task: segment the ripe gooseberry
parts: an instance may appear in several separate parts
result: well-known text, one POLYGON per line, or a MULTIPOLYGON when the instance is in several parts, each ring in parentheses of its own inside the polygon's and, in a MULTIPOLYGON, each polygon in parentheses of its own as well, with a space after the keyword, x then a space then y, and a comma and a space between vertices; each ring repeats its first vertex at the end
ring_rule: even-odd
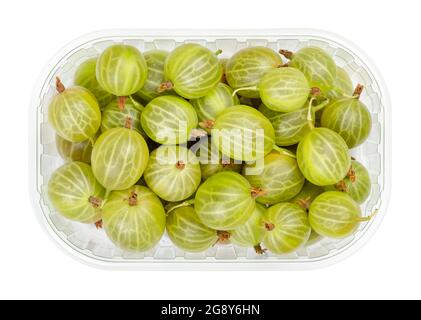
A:
POLYGON ((98 59, 96 69, 96 77, 101 87, 108 92, 124 99, 119 99, 119 106, 121 110, 124 109, 125 97, 133 94, 140 90, 146 81, 148 73, 148 68, 145 59, 140 51, 136 48, 129 45, 118 44, 109 47, 102 52, 98 59))
POLYGON ((350 196, 345 193, 337 191, 329 191, 321 194, 314 200, 310 206, 309 213, 309 221, 313 229, 322 236, 333 238, 344 238, 354 233, 361 222, 368 221, 372 218, 372 216, 362 217, 361 210, 357 202, 354 201, 350 196))
POLYGON ((56 147, 59 154, 64 160, 69 161, 78 161, 90 164, 91 160, 92 144, 91 140, 87 140, 80 142, 71 142, 66 140, 62 138, 58 135, 56 135, 56 147))
POLYGON ((94 174, 98 181, 108 190, 123 190, 128 188, 135 184, 139 179, 144 171, 148 162, 149 156, 149 151, 146 143, 143 137, 137 131, 126 128, 113 128, 101 134, 93 146, 91 161, 94 174))
POLYGON ((235 93, 239 93, 243 90, 255 90, 259 92, 262 102, 270 109, 280 112, 290 112, 295 111, 301 108, 307 100, 312 90, 316 91, 318 88, 311 89, 306 78, 302 72, 296 68, 286 67, 272 69, 265 73, 257 85, 257 86, 236 89, 235 93))
POLYGON ((239 105, 228 108, 219 115, 215 121, 207 121, 207 129, 211 129, 212 141, 224 155, 236 160, 247 161, 252 161, 263 157, 273 149, 274 141, 274 130, 272 125, 268 119, 261 113, 257 110, 251 107, 243 105, 239 105))
POLYGON ((353 97, 337 99, 325 108, 321 117, 321 126, 331 129, 339 134, 346 142, 349 148, 353 148, 359 145, 365 141, 369 135, 371 130, 372 124, 370 112, 367 108, 359 99, 361 93, 363 89, 363 85, 358 85, 355 90, 353 97))
POLYGON ((160 240, 165 230, 165 211, 161 202, 157 196, 147 188, 143 186, 135 185, 125 190, 117 191, 112 191, 108 197, 102 208, 104 228, 109 238, 119 247, 125 250, 132 251, 146 251, 153 248, 160 240))
POLYGON ((229 231, 230 239, 234 244, 245 247, 253 247, 258 254, 262 254, 265 252, 261 247, 261 243, 266 230, 262 220, 266 213, 266 207, 260 204, 256 204, 255 208, 250 218, 242 225, 233 230, 229 231))
POLYGON ((214 53, 207 48, 201 45, 193 43, 187 43, 181 45, 173 50, 168 56, 165 62, 165 77, 167 81, 163 82, 157 92, 163 92, 172 89, 181 96, 187 99, 194 99, 204 96, 219 83, 222 77, 222 67, 217 57, 220 51, 214 53))
POLYGON ((369 173, 367 169, 359 162, 355 160, 351 160, 351 167, 346 177, 333 186, 325 187, 325 190, 335 190, 344 192, 351 196, 356 202, 360 204, 364 202, 368 197, 370 193, 371 187, 371 183, 369 173))
POLYGON ((236 161, 226 156, 222 155, 218 148, 212 144, 210 138, 206 138, 195 144, 191 149, 196 155, 200 163, 201 170, 202 176, 202 180, 205 180, 211 176, 219 172, 228 171, 241 172, 243 166, 242 162, 236 161))
POLYGON ((267 231, 265 233, 263 239, 263 246, 275 254, 286 254, 295 251, 306 243, 311 233, 311 228, 305 211, 296 204, 288 203, 279 203, 269 208, 266 212, 262 219, 267 231))
POLYGON ((48 113, 48 118, 49 122, 53 127, 58 135, 71 142, 81 142, 92 138, 99 129, 101 121, 101 115, 98 103, 92 93, 88 90, 82 87, 75 86, 66 89, 57 76, 56 81, 56 88, 58 93, 52 100, 49 106, 48 113))
POLYGON ((190 252, 200 252, 205 251, 215 244, 218 240, 217 231, 214 230, 204 225, 200 220, 193 206, 189 205, 185 206, 183 205, 167 211, 166 228, 169 237, 175 245, 183 250, 190 252))
POLYGON ((107 105, 113 100, 116 100, 116 97, 102 88, 99 84, 96 78, 96 67, 98 58, 96 57, 87 60, 80 64, 75 72, 74 77, 74 84, 85 88, 89 90, 96 98, 101 109, 107 105))
POLYGON ((183 200, 191 196, 197 189, 201 181, 201 172, 199 162, 194 153, 186 148, 181 146, 161 146, 153 151, 150 155, 148 164, 145 170, 143 177, 149 188, 161 198, 165 200, 174 202, 183 200))
POLYGON ((324 93, 328 92, 332 88, 335 78, 336 78, 337 68, 335 63, 331 56, 322 49, 317 47, 310 46, 301 49, 295 53, 285 50, 280 50, 280 53, 291 61, 287 64, 290 66, 298 69, 303 72, 309 83, 310 87, 317 87, 324 93))
MULTIPOLYGON (((282 60, 278 53, 269 48, 258 46, 256 47, 251 47, 243 49, 235 53, 226 63, 225 72, 227 82, 233 89, 237 89, 257 86, 263 76, 269 71, 282 65, 282 60)), ((239 95, 251 98, 259 98, 260 96, 258 91, 254 90, 244 90, 239 91, 239 95)))
POLYGON ((148 103, 142 113, 141 120, 141 124, 143 129, 149 138, 161 144, 181 144, 187 142, 193 129, 197 127, 198 121, 196 113, 191 104, 182 98, 168 95, 166 96, 157 97, 148 103))
POLYGON ((61 214, 67 218, 76 221, 84 223, 94 223, 101 219, 101 205, 104 198, 105 189, 96 181, 91 168, 88 164, 75 161, 63 165, 54 172, 49 180, 47 189, 49 198, 54 208, 61 214))
POLYGON ((145 138, 147 137, 141 126, 141 114, 144 108, 142 105, 134 100, 129 100, 125 102, 125 106, 124 110, 119 110, 117 100, 114 100, 104 108, 102 115, 101 129, 102 133, 112 128, 129 126, 129 129, 132 129, 138 132, 145 138))
POLYGON ((263 204, 270 205, 288 200, 297 195, 303 187, 305 179, 300 170, 294 155, 290 152, 284 149, 279 148, 274 150, 264 157, 264 166, 262 171, 258 174, 247 174, 247 170, 259 168, 256 164, 246 164, 243 169, 243 174, 253 188, 260 189, 262 192, 262 196, 258 197, 256 201, 263 204))
POLYGON ((152 50, 144 53, 143 55, 146 61, 148 68, 148 73, 147 78, 143 87, 137 92, 137 96, 138 96, 146 102, 148 102, 160 95, 158 89, 165 78, 164 73, 164 64, 167 57, 169 53, 167 51, 159 50, 152 50))
POLYGON ((208 94, 200 98, 196 99, 191 99, 190 102, 194 108, 197 114, 199 122, 203 122, 202 126, 206 127, 206 121, 212 120, 213 122, 226 108, 239 104, 239 100, 237 96, 233 94, 233 90, 227 85, 223 83, 219 83, 216 87, 212 89, 208 94))
POLYGON ((194 202, 196 211, 201 221, 207 226, 213 229, 226 231, 234 229, 244 224, 251 216, 255 207, 255 199, 259 194, 259 190, 254 190, 246 179, 238 173, 230 171, 225 171, 216 174, 208 178, 198 189, 196 193, 194 202))

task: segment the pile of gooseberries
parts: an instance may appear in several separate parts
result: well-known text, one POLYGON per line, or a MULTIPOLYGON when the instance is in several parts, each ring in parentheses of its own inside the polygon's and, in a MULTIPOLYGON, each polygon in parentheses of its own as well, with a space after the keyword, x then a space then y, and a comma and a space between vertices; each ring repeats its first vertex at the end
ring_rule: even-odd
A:
POLYGON ((283 50, 277 52, 267 47, 249 47, 238 51, 227 59, 219 59, 220 50, 213 51, 197 43, 179 44, 172 52, 157 50, 142 52, 130 45, 118 44, 106 48, 99 56, 83 61, 75 71, 73 82, 67 87, 56 77, 57 94, 51 100, 48 111, 48 119, 56 134, 56 150, 66 163, 52 174, 48 184, 48 195, 52 207, 67 219, 103 228, 111 241, 123 250, 141 252, 153 249, 165 234, 176 247, 188 252, 203 252, 216 245, 232 244, 250 248, 258 254, 290 254, 325 237, 334 239, 352 236, 361 224, 372 219, 372 214, 364 215, 360 206, 369 198, 371 187, 369 172, 362 163, 351 157, 352 149, 364 143, 371 133, 371 113, 362 101, 363 85, 354 86, 346 70, 338 66, 330 54, 319 47, 306 47, 294 52, 283 50))

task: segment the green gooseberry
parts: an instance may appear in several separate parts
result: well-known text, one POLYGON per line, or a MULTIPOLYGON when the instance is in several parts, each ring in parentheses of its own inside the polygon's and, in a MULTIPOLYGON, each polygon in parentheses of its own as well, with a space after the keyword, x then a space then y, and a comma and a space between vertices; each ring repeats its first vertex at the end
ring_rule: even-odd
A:
POLYGON ((201 181, 201 171, 199 161, 193 152, 182 146, 168 146, 164 145, 154 150, 150 155, 149 160, 143 176, 146 183, 151 190, 164 200, 174 202, 186 199, 194 193, 198 187, 201 181))
POLYGON ((205 251, 218 242, 218 236, 216 231, 208 227, 201 222, 194 208, 192 205, 184 206, 183 205, 170 210, 167 212, 166 227, 167 233, 172 242, 180 249, 190 252, 201 252, 205 251))
POLYGON ((336 78, 337 68, 335 63, 331 56, 322 49, 314 46, 310 46, 301 49, 295 53, 285 50, 280 50, 280 53, 291 61, 287 64, 290 66, 298 69, 302 71, 309 82, 310 87, 314 87, 318 88, 323 92, 327 92, 331 89, 336 78))
POLYGON ((98 58, 96 57, 87 60, 81 63, 78 67, 74 75, 74 84, 85 88, 89 90, 96 98, 101 109, 107 105, 113 100, 116 100, 116 97, 102 88, 99 84, 96 77, 96 67, 98 58))
POLYGON ((321 117, 321 125, 338 133, 346 142, 349 148, 353 148, 362 144, 368 137, 370 133, 372 125, 371 116, 368 109, 359 99, 361 93, 363 89, 362 85, 358 85, 354 93, 354 97, 347 97, 336 100, 326 107, 321 117))
POLYGON ((99 129, 101 121, 101 112, 97 101, 93 94, 88 90, 82 87, 75 86, 66 89, 57 76, 56 83, 57 95, 53 97, 48 109, 48 119, 50 123, 60 137, 71 142, 81 142, 92 138, 99 129))
MULTIPOLYGON (((257 86, 264 75, 269 71, 282 65, 282 61, 280 55, 270 48, 258 46, 256 47, 251 47, 243 49, 235 53, 226 63, 225 73, 227 82, 233 89, 237 89, 257 86)), ((244 90, 239 91, 239 95, 251 98, 259 98, 260 96, 258 91, 254 90, 244 90)))
POLYGON ((149 138, 161 144, 181 144, 187 142, 189 139, 193 129, 197 127, 198 121, 196 113, 191 104, 182 98, 168 95, 155 98, 147 104, 142 113, 141 120, 141 124, 143 129, 149 138))
POLYGON ((261 113, 257 110, 251 107, 242 105, 238 105, 228 108, 220 114, 214 122, 210 121, 207 128, 211 128, 212 141, 219 149, 223 154, 233 159, 243 161, 253 161, 257 159, 262 158, 272 150, 274 145, 274 130, 272 125, 268 119, 261 113))
POLYGON ((354 233, 360 224, 362 222, 370 220, 373 216, 366 217, 362 217, 361 210, 357 202, 352 199, 349 195, 343 192, 335 191, 328 191, 319 195, 312 203, 309 210, 309 221, 313 229, 322 236, 330 238, 344 238, 354 233))
POLYGON ((94 223, 101 219, 101 210, 100 208, 104 198, 105 190, 96 180, 90 166, 85 163, 74 161, 63 165, 54 172, 49 180, 47 190, 49 198, 54 208, 61 214, 67 218, 76 221, 84 223, 94 223))
POLYGON ((56 147, 59 154, 64 160, 69 161, 78 161, 90 164, 91 160, 92 144, 91 140, 87 140, 80 142, 71 142, 66 140, 62 138, 58 135, 56 135, 56 147))
POLYGON ((322 186, 332 185, 343 179, 346 175, 351 165, 351 160, 348 148, 345 142, 339 134, 327 128, 313 128, 300 142, 297 149, 297 160, 299 167, 305 178, 315 185, 322 186))
POLYGON ((102 52, 98 59, 96 70, 96 77, 101 87, 108 92, 119 97, 123 97, 131 95, 135 93, 141 89, 145 83, 148 73, 148 69, 146 61, 141 52, 136 48, 129 45, 117 44, 109 47, 102 52))
POLYGON ((122 249, 129 251, 143 252, 151 249, 157 244, 164 234, 166 219, 164 207, 158 197, 151 191, 147 187, 135 185, 127 189, 118 191, 112 191, 108 197, 102 208, 103 216, 103 223, 106 233, 112 242, 122 249))
POLYGON ((371 182, 368 170, 359 162, 355 160, 351 160, 351 167, 346 177, 334 185, 325 187, 325 190, 332 190, 341 191, 346 193, 358 203, 361 204, 367 199, 370 194, 371 188, 371 182))
POLYGON ((196 193, 194 202, 196 211, 201 221, 207 226, 213 229, 227 231, 237 228, 244 224, 251 216, 255 207, 255 199, 258 195, 258 191, 254 190, 246 179, 238 173, 230 171, 225 171, 216 174, 208 178, 198 189, 196 193))
POLYGON ((305 211, 296 204, 288 203, 278 203, 268 209, 262 219, 267 231, 265 233, 263 239, 263 245, 271 252, 277 254, 287 254, 295 251, 305 244, 309 238, 311 233, 311 228, 305 211))
POLYGON ((143 54, 146 61, 148 67, 148 71, 147 78, 143 87, 137 92, 137 96, 139 96, 144 101, 148 102, 157 97, 161 95, 158 91, 160 87, 161 83, 165 81, 164 68, 165 61, 169 53, 167 51, 159 50, 151 50, 143 54))
POLYGON ((256 199, 257 202, 268 205, 272 205, 292 198, 298 194, 302 188, 305 180, 299 168, 294 155, 287 150, 278 148, 278 150, 275 149, 264 157, 263 167, 259 170, 259 162, 251 164, 246 164, 243 169, 243 175, 249 182, 251 186, 262 191, 262 195, 256 199), (257 172, 248 175, 248 171, 254 171, 257 170, 257 172))
POLYGON ((108 190, 124 190, 134 185, 139 179, 145 170, 149 157, 149 151, 146 143, 143 137, 137 131, 126 128, 112 128, 101 134, 93 147, 91 160, 93 172, 98 181, 108 190))
POLYGON ((207 48, 201 45, 193 43, 187 43, 179 46, 172 51, 166 59, 164 68, 166 81, 162 83, 158 91, 161 92, 172 89, 181 96, 187 99, 192 99, 199 98, 208 94, 210 90, 214 88, 221 80, 222 76, 222 67, 217 57, 220 51, 214 53, 207 48))

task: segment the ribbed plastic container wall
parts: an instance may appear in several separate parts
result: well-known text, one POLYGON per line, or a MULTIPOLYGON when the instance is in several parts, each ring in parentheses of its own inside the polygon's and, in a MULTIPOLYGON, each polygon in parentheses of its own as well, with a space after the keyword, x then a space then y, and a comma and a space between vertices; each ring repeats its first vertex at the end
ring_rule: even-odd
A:
POLYGON ((323 31, 307 30, 178 30, 111 30, 93 33, 82 37, 72 42, 53 58, 40 78, 34 93, 30 108, 31 122, 30 149, 31 193, 33 197, 34 206, 43 225, 56 242, 69 253, 83 261, 105 268, 169 270, 180 269, 205 269, 210 270, 252 269, 288 270, 314 268, 330 264, 356 251, 374 232, 378 227, 385 214, 389 195, 389 176, 390 122, 389 117, 390 107, 386 88, 372 63, 351 43, 335 35, 323 31), (47 119, 47 111, 50 100, 55 94, 55 77, 59 75, 65 86, 71 85, 74 73, 79 64, 85 60, 96 56, 109 46, 116 43, 132 44, 143 52, 154 49, 160 49, 170 51, 184 42, 196 42, 213 50, 222 49, 221 58, 229 57, 242 48, 254 46, 266 46, 275 50, 284 49, 295 51, 306 46, 318 46, 330 53, 339 66, 344 68, 350 75, 354 84, 361 83, 366 87, 360 101, 365 103, 371 112, 373 127, 367 142, 352 151, 352 155, 368 168, 372 182, 371 195, 362 207, 363 214, 368 215, 376 209, 379 213, 369 222, 363 223, 353 236, 340 240, 324 239, 312 245, 303 248, 293 254, 280 256, 272 254, 259 255, 255 253, 253 248, 247 249, 230 245, 217 245, 204 253, 195 254, 183 252, 175 247, 166 235, 153 250, 137 254, 121 251, 108 240, 103 230, 97 230, 94 225, 86 225, 67 220, 56 212, 49 203, 46 187, 51 175, 63 162, 57 152, 55 144, 55 134, 47 119))

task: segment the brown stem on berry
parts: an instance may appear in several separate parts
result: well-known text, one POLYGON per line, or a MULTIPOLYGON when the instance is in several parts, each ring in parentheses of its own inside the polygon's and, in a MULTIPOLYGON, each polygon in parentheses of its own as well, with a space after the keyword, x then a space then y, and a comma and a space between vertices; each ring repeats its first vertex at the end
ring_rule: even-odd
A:
POLYGON ((335 184, 336 191, 337 190, 343 192, 347 192, 348 189, 347 188, 346 184, 344 180, 342 180, 335 184))
POLYGON ((119 110, 122 111, 124 110, 127 97, 125 96, 119 96, 118 98, 117 96, 117 101, 119 110))
POLYGON ((132 117, 128 116, 127 116, 125 120, 125 122, 124 127, 128 129, 132 129, 132 125, 133 121, 132 117))
POLYGON ((273 223, 265 222, 264 221, 264 226, 267 231, 271 231, 274 230, 275 226, 273 223))
POLYGON ((259 243, 258 245, 254 246, 255 251, 256 253, 261 255, 266 253, 267 251, 267 249, 263 249, 259 243))
POLYGON ((347 174, 347 176, 353 184, 356 180, 356 173, 352 166, 351 166, 347 174))
POLYGON ((298 199, 296 202, 296 204, 300 206, 303 209, 307 211, 309 209, 311 201, 311 197, 309 196, 307 197, 302 199, 298 199))
POLYGON ((222 160, 221 158, 220 164, 221 164, 223 168, 232 168, 234 166, 234 162, 230 159, 223 158, 222 160))
POLYGON ((95 208, 99 208, 100 207, 102 203, 102 199, 98 198, 94 196, 90 196, 88 200, 91 205, 95 208))
POLYGON ((257 198, 261 196, 263 196, 267 194, 268 193, 261 188, 257 187, 252 187, 251 190, 251 194, 253 198, 257 198))
POLYGON ((99 220, 96 222, 94 224, 97 230, 98 229, 102 229, 103 227, 103 220, 101 220, 103 219, 99 220))
POLYGON ((65 87, 61 81, 59 77, 56 77, 56 91, 59 93, 61 93, 65 91, 65 87))
POLYGON ((199 122, 199 126, 204 129, 212 129, 214 127, 215 121, 213 120, 207 120, 199 122))
POLYGON ((131 190, 130 195, 128 199, 128 202, 130 206, 136 206, 138 204, 137 193, 133 191, 132 192, 131 190))
POLYGON ((320 95, 321 94, 321 90, 317 87, 312 87, 310 91, 310 95, 313 97, 316 97, 320 95))
POLYGON ((162 93, 169 90, 173 89, 173 83, 170 81, 164 81, 166 82, 161 83, 159 87, 157 88, 157 92, 160 93, 162 93))
POLYGON ((177 169, 182 170, 184 169, 186 165, 185 164, 183 161, 177 161, 176 166, 177 169))
POLYGON ((217 231, 218 240, 217 243, 222 243, 226 242, 230 240, 231 234, 229 232, 225 231, 217 231))
POLYGON ((279 52, 282 55, 286 58, 289 59, 291 59, 294 53, 291 51, 286 50, 282 49, 280 49, 279 52))
POLYGON ((364 89, 364 86, 361 84, 357 84, 357 85, 354 91, 353 96, 358 99, 362 93, 364 89))
POLYGON ((282 64, 280 64, 276 67, 279 68, 289 67, 289 62, 286 63, 282 64))

